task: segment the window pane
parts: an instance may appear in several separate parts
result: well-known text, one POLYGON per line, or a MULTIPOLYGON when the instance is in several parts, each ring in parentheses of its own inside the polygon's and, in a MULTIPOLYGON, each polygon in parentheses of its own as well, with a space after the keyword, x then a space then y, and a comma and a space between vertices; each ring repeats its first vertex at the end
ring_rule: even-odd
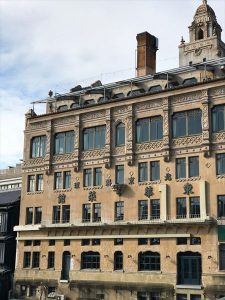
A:
POLYGON ((64 145, 65 134, 63 133, 57 133, 59 134, 55 134, 55 154, 63 154, 65 150, 64 145))
POLYGON ((159 219, 160 217, 160 200, 151 200, 151 219, 159 219))
POLYGON ((150 120, 150 140, 158 140, 163 138, 163 118, 161 117, 152 117, 150 120))
POLYGON ((93 206, 93 222, 101 222, 101 204, 99 203, 95 203, 93 206))
POLYGON ((123 268, 123 253, 120 251, 118 251, 114 253, 114 270, 122 270, 123 268))
POLYGON ((100 127, 96 127, 95 130, 95 148, 103 148, 105 145, 105 126, 98 126, 100 127))
POLYGON ((94 171, 94 186, 101 186, 102 184, 102 168, 95 168, 94 171))
POLYGON ((116 167, 116 184, 123 184, 124 182, 124 167, 123 165, 119 165, 117 166, 116 167))
POLYGON ((153 271, 160 271, 160 255, 157 253, 152 252, 148 251, 146 252, 142 253, 139 253, 139 261, 138 263, 139 267, 139 271, 146 271, 144 270, 153 271))
POLYGON ((216 163, 217 175, 220 175, 225 174, 225 153, 221 153, 223 154, 217 154, 216 157, 216 163))
POLYGON ((64 174, 64 187, 65 189, 69 189, 71 186, 71 172, 70 171, 66 171, 64 174))
POLYGON ((200 216, 200 198, 198 197, 190 197, 190 218, 199 218, 200 216))
POLYGON ((141 119, 136 122, 136 135, 137 143, 139 143, 149 141, 150 136, 149 123, 150 123, 149 119, 141 119))
POLYGON ((40 224, 42 220, 42 207, 35 207, 35 221, 34 219, 35 224, 40 224))
POLYGON ((125 125, 122 123, 121 123, 117 125, 116 130, 116 146, 120 146, 125 144, 125 125))
POLYGON ((53 206, 53 215, 52 222, 53 224, 60 223, 60 206, 53 206))
POLYGON ((31 141, 31 156, 32 158, 37 157, 44 157, 46 152, 46 136, 40 136, 38 137, 34 137, 31 141))
POLYGON ((28 192, 34 192, 35 190, 35 176, 33 175, 28 175, 28 192))
POLYGON ((177 200, 177 218, 186 218, 186 212, 187 214, 186 207, 186 198, 179 198, 175 199, 177 200))
POLYGON ((69 223, 70 221, 70 205, 63 205, 62 208, 62 223, 69 223))
POLYGON ((188 158, 189 166, 189 177, 198 177, 199 175, 199 157, 190 157, 188 158))
POLYGON ((178 112, 180 113, 175 113, 172 118, 173 120, 173 136, 174 138, 184 136, 186 135, 186 114, 183 112, 178 112))
POLYGON ((212 122, 213 132, 217 132, 225 130, 225 105, 219 105, 221 106, 216 106, 212 111, 212 122))
POLYGON ((116 202, 115 205, 115 219, 116 221, 121 220, 125 219, 124 218, 124 202, 122 201, 118 202, 116 202))
POLYGON ((180 158, 176 159, 176 177, 177 179, 182 178, 186 178, 186 159, 184 158, 180 158))
POLYGON ((55 189, 62 189, 63 187, 62 176, 62 172, 56 172, 55 175, 55 189))
POLYGON ((154 162, 150 162, 150 179, 151 181, 155 181, 160 179, 160 165, 159 161, 152 161, 154 162))
POLYGON ((38 174, 37 177, 37 191, 43 191, 43 174, 38 174))
POLYGON ((220 244, 219 247, 219 264, 220 270, 225 270, 225 244, 220 244))
POLYGON ((143 162, 145 163, 140 163, 138 164, 139 168, 139 182, 143 182, 148 180, 148 173, 147 166, 147 162, 143 162))
POLYGON ((83 222, 90 222, 91 220, 91 205, 89 204, 83 204, 83 210, 82 214, 83 222))
POLYGON ((225 217, 225 195, 219 195, 218 197, 217 195, 218 210, 218 217, 221 218, 221 217, 225 217))
POLYGON ((139 220, 148 219, 148 201, 146 200, 141 200, 138 202, 139 206, 139 220))
POLYGON ((27 207, 26 210, 26 224, 32 224, 33 222, 33 208, 31 207, 27 207))
POLYGON ((188 114, 188 135, 190 135, 197 134, 202 132, 202 124, 201 122, 202 114, 200 109, 196 109, 198 110, 189 111, 188 114))
POLYGON ((85 169, 84 172, 84 185, 85 187, 92 186, 92 169, 85 169))
POLYGON ((66 153, 70 153, 73 152, 74 148, 74 132, 72 131, 68 132, 66 132, 65 135, 65 143, 66 143, 65 147, 65 151, 66 153))

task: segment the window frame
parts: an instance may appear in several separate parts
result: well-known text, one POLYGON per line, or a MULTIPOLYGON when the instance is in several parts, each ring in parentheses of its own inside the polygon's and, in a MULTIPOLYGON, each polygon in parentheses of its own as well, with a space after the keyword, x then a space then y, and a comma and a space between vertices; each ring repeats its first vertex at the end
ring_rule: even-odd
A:
POLYGON ((155 141, 162 140, 163 138, 163 117, 160 115, 156 115, 158 116, 153 116, 145 118, 138 119, 135 124, 136 139, 135 139, 137 144, 145 143, 155 141), (155 128, 152 126, 156 126, 155 128))
POLYGON ((106 125, 99 125, 101 126, 90 127, 84 128, 82 133, 83 141, 83 149, 84 151, 97 149, 101 149, 105 147, 106 128, 106 125), (101 135, 102 141, 98 144, 97 140, 99 134, 99 139, 101 135))
POLYGON ((68 131, 55 133, 54 138, 54 155, 62 155, 68 153, 73 153, 75 144, 75 132, 72 130, 68 131))
POLYGON ((41 136, 37 136, 33 137, 32 138, 30 142, 30 158, 37 158, 42 157, 44 158, 46 154, 46 153, 47 135, 41 135, 41 136), (35 149, 36 148, 38 149, 35 149))
POLYGON ((117 147, 126 145, 125 144, 125 124, 122 122, 121 122, 116 125, 115 140, 116 138, 115 145, 117 147))

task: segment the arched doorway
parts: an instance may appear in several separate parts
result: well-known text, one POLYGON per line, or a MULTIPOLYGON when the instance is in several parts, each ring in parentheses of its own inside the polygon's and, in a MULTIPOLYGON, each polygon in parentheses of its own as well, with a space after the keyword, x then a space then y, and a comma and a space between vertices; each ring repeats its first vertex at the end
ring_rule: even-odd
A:
POLYGON ((63 251, 62 260, 62 266, 61 279, 64 280, 69 280, 69 276, 70 266, 71 257, 70 252, 66 251, 64 253, 63 251))
POLYGON ((202 272, 201 267, 201 254, 188 251, 189 252, 181 252, 177 254, 177 278, 178 284, 191 285, 200 285, 201 283, 201 276, 202 272))

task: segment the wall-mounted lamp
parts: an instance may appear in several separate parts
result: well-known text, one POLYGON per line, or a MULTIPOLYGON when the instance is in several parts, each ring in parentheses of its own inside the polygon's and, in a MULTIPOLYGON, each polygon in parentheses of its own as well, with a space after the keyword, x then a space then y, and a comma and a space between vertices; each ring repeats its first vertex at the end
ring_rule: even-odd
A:
POLYGON ((132 258, 132 255, 128 255, 128 258, 132 258))

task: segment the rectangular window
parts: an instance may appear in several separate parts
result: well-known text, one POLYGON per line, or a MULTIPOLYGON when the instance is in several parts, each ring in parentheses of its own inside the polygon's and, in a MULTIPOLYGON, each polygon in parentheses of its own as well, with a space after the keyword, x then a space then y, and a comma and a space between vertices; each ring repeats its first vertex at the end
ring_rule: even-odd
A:
POLYGON ((58 204, 57 206, 53 206, 53 216, 52 223, 55 224, 60 223, 60 207, 58 204))
POLYGON ((31 263, 31 252, 24 252, 23 269, 24 268, 29 268, 31 263))
POLYGON ((101 186, 102 184, 102 168, 94 168, 94 186, 101 186))
POLYGON ((62 208, 62 223, 69 223, 70 221, 70 205, 63 205, 62 208))
POLYGON ((100 239, 92 239, 92 244, 93 246, 98 245, 100 245, 101 241, 100 239))
POLYGON ((55 181, 55 189, 63 189, 63 183, 62 176, 62 172, 56 172, 55 175, 55 179, 54 177, 55 181))
POLYGON ((199 237, 191 237, 190 240, 190 245, 201 245, 201 238, 199 237))
POLYGON ((136 141, 137 143, 141 143, 150 141, 159 140, 163 138, 163 119, 161 116, 158 116, 154 117, 141 119, 136 122, 136 141))
POLYGON ((225 195, 220 195, 218 196, 217 197, 217 201, 218 217, 220 218, 225 217, 225 195))
POLYGON ((192 295, 194 294, 190 295, 190 300, 201 300, 201 295, 192 295))
POLYGON ((69 239, 65 239, 64 242, 64 246, 70 246, 70 240, 69 239))
POLYGON ((177 245, 187 245, 187 238, 185 237, 181 237, 177 238, 177 245))
POLYGON ((123 245, 123 239, 121 238, 115 238, 114 241, 114 245, 123 245))
POLYGON ((173 137, 175 138, 179 137, 192 135, 199 134, 202 132, 202 125, 201 121, 202 117, 202 113, 200 109, 195 109, 197 110, 193 110, 182 112, 174 113, 174 114, 172 118, 173 124, 173 137))
POLYGON ((27 207, 26 210, 26 225, 34 223, 33 222, 33 208, 31 207, 27 207))
POLYGON ((148 200, 139 200, 138 203, 139 220, 149 219, 148 218, 148 200))
POLYGON ((90 239, 82 239, 81 242, 81 246, 89 246, 90 244, 90 239))
POLYGON ((151 219, 155 220, 153 219, 160 219, 160 200, 156 199, 155 200, 151 200, 151 217, 150 215, 151 219))
POLYGON ((219 266, 220 270, 225 270, 225 244, 220 244, 219 247, 219 266))
POLYGON ((151 181, 155 181, 160 180, 160 162, 158 161, 154 161, 150 162, 150 179, 151 181))
POLYGON ((0 242, 0 263, 1 265, 4 264, 5 260, 5 245, 7 244, 0 242))
POLYGON ((31 143, 31 158, 42 157, 44 157, 46 152, 46 136, 40 136, 32 138, 31 143))
POLYGON ((94 203, 93 206, 93 222, 101 222, 101 204, 99 203, 94 203))
POLYGON ((216 157, 216 171, 217 173, 215 174, 220 175, 225 174, 225 153, 220 153, 222 154, 217 154, 216 157))
POLYGON ((40 252, 33 252, 32 261, 32 268, 39 268, 40 256, 40 252))
POLYGON ((176 300, 187 300, 187 294, 177 294, 176 296, 176 300))
POLYGON ((160 238, 150 238, 150 245, 160 245, 160 238))
POLYGON ((138 238, 138 245, 148 245, 148 239, 146 238, 138 238))
POLYGON ((177 158, 176 161, 176 179, 185 178, 186 178, 186 159, 184 158, 177 158))
POLYGON ((55 246, 55 240, 49 240, 49 246, 55 246))
POLYGON ((48 251, 48 269, 54 268, 55 266, 55 252, 50 251, 49 253, 48 251))
POLYGON ((198 177, 199 175, 199 157, 197 156, 195 157, 189 157, 188 160, 189 171, 189 175, 190 179, 192 177, 198 177))
POLYGON ((116 184, 124 184, 124 165, 117 165, 116 168, 116 184))
POLYGON ((177 211, 177 219, 187 218, 185 217, 187 217, 186 202, 186 198, 177 198, 176 201, 177 207, 176 205, 177 211))
POLYGON ((69 131, 67 132, 59 133, 55 134, 54 139, 54 148, 55 152, 53 153, 57 154, 72 153, 74 149, 74 131, 69 131))
POLYGON ((190 218, 200 218, 200 198, 198 197, 190 197, 190 218))
POLYGON ((33 242, 33 246, 40 246, 41 244, 41 240, 34 240, 33 242))
POLYGON ((31 246, 32 244, 32 240, 25 240, 24 242, 24 246, 31 246))
POLYGON ((144 182, 148 180, 148 166, 147 162, 142 162, 144 163, 139 163, 138 166, 138 174, 139 182, 144 182))
POLYGON ((106 147, 105 146, 105 126, 97 126, 99 127, 86 128, 83 132, 83 149, 86 150, 102 148, 106 147))
POLYGON ((71 188, 71 172, 70 171, 66 171, 65 173, 64 171, 64 189, 68 189, 71 188))
POLYGON ((28 175, 28 192, 34 192, 35 190, 35 175, 28 175))
POLYGON ((225 105, 217 105, 219 106, 215 106, 212 110, 212 130, 213 132, 217 132, 224 131, 225 129, 225 105))
POLYGON ((43 174, 38 174, 37 177, 37 191, 43 191, 43 174))
POLYGON ((120 202, 116 202, 115 205, 115 221, 123 220, 124 218, 124 202, 122 201, 118 201, 120 202))
POLYGON ((90 222, 91 220, 91 205, 89 204, 83 204, 83 208, 82 217, 83 220, 81 221, 86 222, 90 222))
POLYGON ((34 220, 34 224, 40 224, 42 220, 42 207, 35 207, 35 213, 34 220))
POLYGON ((84 169, 84 187, 92 186, 92 169, 84 169))

